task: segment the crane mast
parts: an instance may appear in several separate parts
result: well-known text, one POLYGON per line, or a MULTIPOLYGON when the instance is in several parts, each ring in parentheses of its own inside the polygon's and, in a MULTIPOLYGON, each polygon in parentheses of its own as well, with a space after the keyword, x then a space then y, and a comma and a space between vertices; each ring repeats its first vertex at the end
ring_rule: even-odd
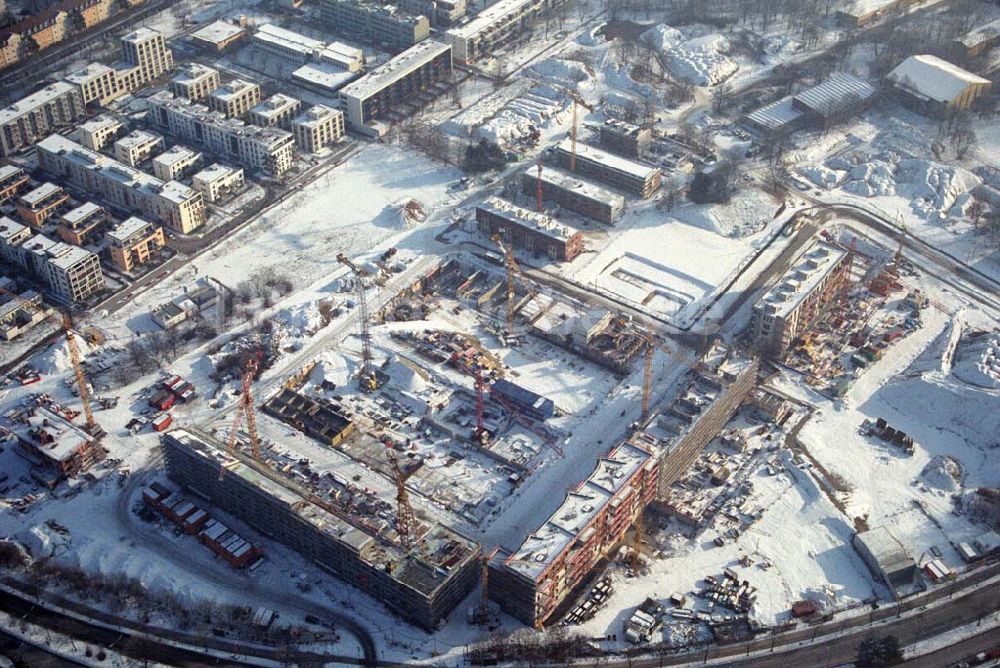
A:
POLYGON ((91 407, 89 391, 82 367, 79 350, 72 327, 71 316, 65 311, 62 317, 62 322, 79 393, 83 408, 88 433, 95 436, 102 431, 95 421, 91 407))
POLYGON ((494 234, 492 239, 498 246, 504 258, 506 269, 507 291, 507 322, 508 334, 513 334, 515 311, 516 306, 515 301, 515 275, 523 273, 515 260, 512 250, 504 243, 503 238, 498 234, 494 234))
POLYGON ((378 383, 372 368, 371 336, 365 279, 370 275, 368 271, 354 263, 341 252, 337 257, 338 262, 348 267, 356 277, 355 291, 358 303, 359 315, 359 331, 362 347, 362 366, 359 381, 362 390, 370 392, 378 388, 378 383))

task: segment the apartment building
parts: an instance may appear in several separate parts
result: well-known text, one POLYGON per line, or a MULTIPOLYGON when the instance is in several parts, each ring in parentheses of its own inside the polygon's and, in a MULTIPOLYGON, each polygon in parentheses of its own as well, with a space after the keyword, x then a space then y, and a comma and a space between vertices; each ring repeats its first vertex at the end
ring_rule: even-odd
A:
POLYGON ((83 147, 60 135, 51 135, 37 144, 39 164, 45 172, 61 177, 78 188, 100 195, 116 205, 164 224, 174 231, 186 234, 201 226, 205 221, 205 207, 201 194, 175 181, 166 182, 83 147))
POLYGON ((452 28, 443 34, 443 39, 452 45, 455 60, 462 64, 469 64, 491 55, 493 51, 510 43, 523 34, 535 23, 539 14, 562 3, 566 0, 500 0, 483 9, 476 17, 461 25, 452 28))
POLYGON ((84 146, 94 151, 101 151, 124 133, 125 127, 122 121, 114 117, 106 115, 101 115, 80 125, 77 131, 79 142, 84 146))
POLYGON ((81 93, 78 87, 65 82, 56 82, 0 110, 0 155, 10 156, 21 150, 30 146, 51 132, 74 124, 86 117, 86 107, 81 93))
POLYGON ((104 227, 110 219, 107 212, 100 206, 91 202, 87 202, 68 211, 61 216, 57 225, 56 232, 60 239, 67 243, 79 246, 84 246, 98 242, 104 227))
POLYGON ((661 186, 661 172, 659 168, 625 158, 598 148, 577 142, 574 149, 573 142, 567 138, 556 147, 555 158, 559 166, 611 186, 647 199, 661 186))
POLYGON ((221 86, 221 79, 218 70, 198 63, 190 63, 181 68, 170 81, 169 89, 176 97, 185 98, 194 102, 207 98, 209 94, 221 86))
POLYGON ((163 150, 165 143, 162 136, 142 130, 135 130, 115 142, 113 152, 116 160, 133 167, 147 160, 154 154, 163 150))
POLYGON ((243 169, 230 167, 216 163, 195 174, 192 178, 192 185, 194 189, 201 193, 208 202, 215 203, 237 192, 243 187, 245 180, 243 169))
POLYGON ((21 268, 44 284, 51 295, 59 301, 66 303, 76 303, 84 300, 88 297, 105 289, 105 282, 98 257, 85 249, 62 242, 53 240, 40 234, 32 235, 29 229, 7 218, 0 218, 0 253, 8 263, 21 268))
POLYGON ((82 95, 85 105, 95 103, 102 106, 106 106, 129 92, 127 88, 119 84, 118 75, 115 69, 102 63, 94 62, 66 76, 65 81, 78 87, 82 95))
POLYGON ((195 169, 202 161, 202 154, 180 145, 175 145, 152 160, 152 170, 155 177, 165 181, 179 180, 195 169))
POLYGON ((618 154, 633 158, 639 158, 648 153, 652 143, 652 129, 613 119, 607 119, 600 127, 600 139, 601 147, 618 154))
POLYGON ((403 10, 412 14, 427 16, 433 28, 446 28, 454 25, 466 16, 467 8, 466 0, 400 0, 399 5, 403 10))
POLYGON ((261 99, 261 91, 259 85, 240 79, 236 79, 211 91, 207 99, 208 107, 212 110, 220 113, 229 118, 243 118, 261 99))
POLYGON ((823 241, 816 241, 799 258, 795 266, 754 305, 750 327, 755 347, 763 354, 774 359, 783 359, 796 341, 806 333, 827 305, 841 293, 848 280, 853 262, 851 254, 846 250, 823 241))
POLYGON ((560 507, 513 552, 499 551, 489 561, 489 595, 509 614, 531 626, 543 624, 550 619, 559 606, 588 576, 595 566, 618 546, 644 510, 656 497, 659 464, 652 453, 636 443, 624 442, 600 459, 591 475, 568 493, 560 507))
POLYGON ((583 239, 582 232, 543 213, 529 210, 497 197, 491 196, 476 208, 476 219, 480 233, 489 238, 497 234, 514 248, 559 261, 571 261, 583 251, 583 239))
POLYGON ((162 228, 137 217, 130 217, 108 232, 106 236, 109 242, 108 252, 113 265, 122 272, 131 272, 134 267, 147 263, 154 253, 165 245, 165 238, 162 228))
POLYGON ((322 0, 319 8, 321 18, 330 29, 353 39, 383 47, 391 51, 403 51, 428 38, 430 34, 430 22, 426 16, 411 14, 395 6, 367 0, 322 0))
POLYGON ((428 89, 433 84, 449 78, 452 71, 451 47, 447 44, 433 40, 426 40, 403 52, 359 79, 340 89, 340 98, 344 105, 348 121, 354 129, 369 134, 382 134, 372 126, 372 122, 387 116, 428 89))
POLYGON ((279 127, 290 130, 292 120, 299 112, 301 105, 300 101, 292 97, 280 93, 271 96, 250 110, 250 123, 262 127, 279 127))
POLYGON ((322 105, 315 105, 292 121, 292 130, 295 141, 301 150, 311 153, 315 153, 341 138, 345 132, 344 114, 339 110, 322 105))
POLYGON ((0 168, 0 203, 3 203, 17 196, 30 182, 30 178, 23 168, 12 165, 2 165, 0 168))
POLYGON ((291 66, 299 66, 308 63, 330 63, 344 71, 353 72, 359 71, 363 65, 364 59, 362 50, 336 41, 327 43, 272 24, 260 25, 252 38, 253 50, 291 66))
POLYGON ((145 85, 161 76, 173 68, 173 56, 162 34, 150 28, 142 27, 121 38, 122 53, 124 60, 130 64, 139 68, 138 79, 139 85, 145 85))
POLYGON ((623 196, 590 182, 582 180, 574 173, 546 166, 540 172, 535 168, 531 168, 522 173, 521 181, 523 193, 533 197, 537 196, 540 184, 543 199, 552 202, 565 209, 607 224, 612 224, 623 214, 625 201, 623 196))
POLYGON ((279 176, 292 166, 294 158, 293 149, 294 139, 291 133, 278 128, 263 128, 228 118, 201 105, 177 98, 164 90, 148 99, 150 110, 148 120, 172 135, 199 145, 207 151, 248 168, 279 176))
POLYGON ((34 229, 40 229, 45 223, 49 219, 59 212, 62 207, 69 201, 69 194, 59 186, 48 182, 26 193, 16 200, 15 205, 18 217, 34 229))

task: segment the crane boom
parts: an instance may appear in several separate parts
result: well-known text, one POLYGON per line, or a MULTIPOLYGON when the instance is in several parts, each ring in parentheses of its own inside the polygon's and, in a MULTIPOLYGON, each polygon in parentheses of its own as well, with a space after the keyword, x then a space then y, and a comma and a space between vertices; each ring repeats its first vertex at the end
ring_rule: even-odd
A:
POLYGON ((90 397, 86 379, 82 368, 79 350, 72 328, 72 323, 69 313, 63 312, 62 322, 73 368, 85 416, 88 433, 94 434, 99 428, 94 418, 90 402, 90 397))
POLYGON ((365 279, 370 275, 368 271, 354 263, 344 253, 338 253, 337 258, 338 262, 348 267, 356 277, 356 285, 355 289, 359 311, 359 331, 362 347, 362 366, 359 381, 363 390, 368 391, 377 389, 377 382, 372 367, 371 337, 365 279))
POLYGON ((405 484, 405 479, 399 466, 396 456, 390 452, 388 456, 390 463, 397 492, 396 498, 397 502, 397 531, 404 548, 408 551, 415 547, 416 535, 416 526, 413 511, 408 498, 408 494, 405 484))
POLYGON ((698 362, 674 350, 656 339, 651 331, 646 332, 646 346, 644 364, 641 423, 645 423, 649 416, 652 390, 653 358, 656 349, 660 349, 672 358, 689 367, 697 366, 698 362))
POLYGON ((498 234, 493 234, 492 239, 498 246, 504 258, 506 270, 507 288, 507 321, 508 333, 512 334, 514 329, 515 305, 515 275, 522 275, 523 273, 520 268, 515 259, 512 250, 504 242, 502 237, 498 234))

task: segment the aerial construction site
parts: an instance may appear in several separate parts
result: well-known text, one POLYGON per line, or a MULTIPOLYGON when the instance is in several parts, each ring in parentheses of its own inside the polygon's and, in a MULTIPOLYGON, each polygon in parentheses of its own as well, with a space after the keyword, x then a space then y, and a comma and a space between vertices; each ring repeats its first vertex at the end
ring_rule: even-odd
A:
POLYGON ((517 0, 376 5, 358 0, 280 3, 145 2, 12 8, 0 71, 0 459, 0 654, 20 665, 66 662, 268 665, 697 665, 989 665, 1000 625, 1000 441, 1000 267, 996 259, 1000 182, 995 165, 1000 10, 989 3, 907 2, 791 7, 778 3, 660 3, 517 0))

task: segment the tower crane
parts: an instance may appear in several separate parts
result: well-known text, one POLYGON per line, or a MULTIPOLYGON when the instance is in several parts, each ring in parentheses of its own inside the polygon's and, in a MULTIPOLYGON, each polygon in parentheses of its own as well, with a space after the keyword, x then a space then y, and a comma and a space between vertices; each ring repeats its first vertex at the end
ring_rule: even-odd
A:
POLYGON ((504 243, 503 238, 498 234, 493 234, 492 239, 498 246, 504 258, 506 268, 507 290, 507 322, 508 334, 513 334, 514 327, 515 307, 515 275, 524 275, 516 261, 512 251, 508 245, 504 243))
POLYGON ((379 383, 372 366, 371 338, 365 279, 372 275, 369 271, 353 262, 344 253, 338 253, 337 258, 338 262, 348 267, 357 278, 355 290, 357 298, 359 311, 359 328, 362 347, 362 366, 359 378, 359 385, 363 391, 370 392, 378 389, 379 383))
POLYGON ((691 368, 697 365, 698 361, 676 351, 657 339, 651 331, 646 332, 646 346, 644 364, 641 423, 645 423, 649 416, 652 387, 653 361, 655 350, 660 349, 674 359, 691 368))
MULTIPOLYGON (((416 534, 417 529, 412 508, 410 504, 403 474, 399 466, 397 457, 390 451, 388 457, 392 471, 394 483, 396 487, 397 513, 397 532, 403 545, 407 552, 411 551, 416 545, 417 538, 416 534)), ((387 450, 391 447, 387 445, 387 450)))
MULTIPOLYGON (((261 456, 259 438, 257 430, 252 387, 255 378, 264 352, 258 345, 245 361, 241 381, 241 396, 236 408, 232 425, 227 440, 227 451, 229 459, 232 460, 237 438, 237 434, 245 418, 247 430, 250 439, 251 453, 254 459, 259 460, 261 456)), ((226 469, 224 465, 220 470, 220 480, 224 477, 226 469)))
POLYGON ((570 131, 571 147, 571 152, 569 170, 575 172, 576 170, 577 146, 577 111, 578 101, 574 96, 572 107, 572 123, 570 131))

